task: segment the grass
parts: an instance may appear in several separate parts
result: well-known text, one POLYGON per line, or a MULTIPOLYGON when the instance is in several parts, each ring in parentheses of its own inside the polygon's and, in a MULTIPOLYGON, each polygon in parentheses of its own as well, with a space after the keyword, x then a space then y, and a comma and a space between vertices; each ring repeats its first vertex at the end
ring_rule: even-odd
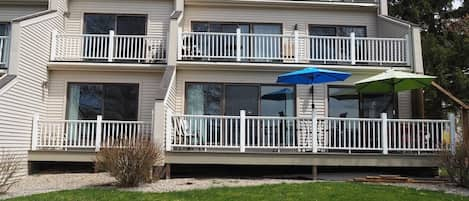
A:
POLYGON ((104 201, 122 201, 126 200, 135 201, 155 201, 159 200, 163 201, 200 201, 204 200, 219 201, 245 201, 258 200, 299 201, 303 200, 314 201, 337 201, 341 200, 348 201, 365 201, 369 200, 386 201, 436 201, 465 200, 469 201, 469 197, 465 197, 447 194, 442 192, 422 191, 408 188, 378 185, 373 185, 354 183, 306 183, 302 184, 289 184, 269 185, 250 187, 224 188, 216 188, 205 190, 197 190, 181 192, 161 193, 151 193, 131 192, 98 188, 82 189, 49 193, 11 199, 7 201, 104 201))

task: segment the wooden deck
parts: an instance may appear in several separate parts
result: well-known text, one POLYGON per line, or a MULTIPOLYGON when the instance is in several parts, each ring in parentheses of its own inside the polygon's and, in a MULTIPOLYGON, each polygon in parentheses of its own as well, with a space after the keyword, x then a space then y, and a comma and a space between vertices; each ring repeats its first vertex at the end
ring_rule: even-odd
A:
MULTIPOLYGON (((184 152, 166 152, 165 161, 166 164, 185 164, 218 165, 284 165, 307 166, 343 166, 366 167, 438 167, 438 155, 417 155, 411 154, 407 155, 401 154, 390 154, 386 155, 380 154, 354 154, 320 153, 313 154, 311 153, 262 153, 256 152, 251 153, 247 152, 243 153, 231 152, 184 152)), ((96 152, 74 151, 31 151, 28 158, 30 162, 42 162, 46 161, 65 162, 94 162, 96 157, 96 152)))

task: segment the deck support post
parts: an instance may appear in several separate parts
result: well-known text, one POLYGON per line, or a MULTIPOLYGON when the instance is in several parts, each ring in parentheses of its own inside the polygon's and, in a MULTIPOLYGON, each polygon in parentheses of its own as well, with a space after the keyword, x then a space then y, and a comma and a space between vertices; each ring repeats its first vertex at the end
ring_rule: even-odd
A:
POLYGON ((387 134, 388 128, 387 129, 388 124, 387 113, 382 113, 381 116, 381 136, 382 134, 381 139, 383 154, 388 154, 388 132, 387 134))
POLYGON ((315 165, 313 165, 312 168, 312 178, 314 181, 318 180, 318 167, 315 165))
POLYGON ((39 114, 35 113, 33 117, 32 132, 31 146, 31 150, 37 150, 38 138, 38 134, 39 118, 39 114))
POLYGON ((313 153, 317 153, 318 151, 318 146, 317 125, 317 115, 315 110, 313 108, 312 115, 312 151, 313 153))
POLYGON ((240 152, 245 152, 245 148, 246 130, 246 111, 244 110, 240 110, 240 152))
POLYGON ((450 124, 450 149, 452 154, 455 154, 456 152, 456 122, 455 115, 454 113, 450 113, 449 112, 448 117, 450 124))
POLYGON ((100 151, 102 138, 102 115, 98 115, 97 117, 96 128, 96 134, 95 147, 95 151, 98 152, 100 151))
POLYGON ((171 164, 166 164, 164 168, 165 174, 165 179, 171 179, 171 164))

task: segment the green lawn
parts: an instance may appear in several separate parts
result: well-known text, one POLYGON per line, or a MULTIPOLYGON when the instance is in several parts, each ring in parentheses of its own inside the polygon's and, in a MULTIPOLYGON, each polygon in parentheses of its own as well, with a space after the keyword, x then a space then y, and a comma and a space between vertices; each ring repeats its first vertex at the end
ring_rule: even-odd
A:
POLYGON ((291 184, 269 185, 250 187, 226 188, 217 188, 206 190, 198 190, 182 192, 164 193, 150 193, 126 192, 115 190, 97 189, 95 188, 57 192, 37 195, 12 199, 9 201, 53 201, 57 200, 64 201, 118 201, 131 200, 129 201, 162 200, 168 201, 175 200, 179 201, 200 200, 223 201, 231 200, 235 201, 266 200, 290 201, 305 200, 312 201, 316 200, 333 201, 341 200, 348 201, 365 201, 369 200, 384 201, 420 201, 468 200, 469 201, 469 197, 465 197, 446 194, 441 192, 421 191, 407 188, 353 183, 308 183, 304 184, 291 184))

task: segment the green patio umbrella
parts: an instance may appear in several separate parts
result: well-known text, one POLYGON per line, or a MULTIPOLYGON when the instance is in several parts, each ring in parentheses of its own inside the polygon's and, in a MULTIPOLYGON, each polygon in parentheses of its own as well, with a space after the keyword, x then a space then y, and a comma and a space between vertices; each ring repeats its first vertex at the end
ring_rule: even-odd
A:
MULTIPOLYGON (((391 69, 384 72, 374 76, 365 79, 354 83, 358 92, 366 94, 389 93, 393 93, 392 100, 394 106, 396 105, 394 95, 395 93, 403 91, 423 88, 431 85, 432 81, 437 77, 420 74, 398 71, 391 69)), ((393 106, 393 115, 396 115, 396 112, 393 106)))

